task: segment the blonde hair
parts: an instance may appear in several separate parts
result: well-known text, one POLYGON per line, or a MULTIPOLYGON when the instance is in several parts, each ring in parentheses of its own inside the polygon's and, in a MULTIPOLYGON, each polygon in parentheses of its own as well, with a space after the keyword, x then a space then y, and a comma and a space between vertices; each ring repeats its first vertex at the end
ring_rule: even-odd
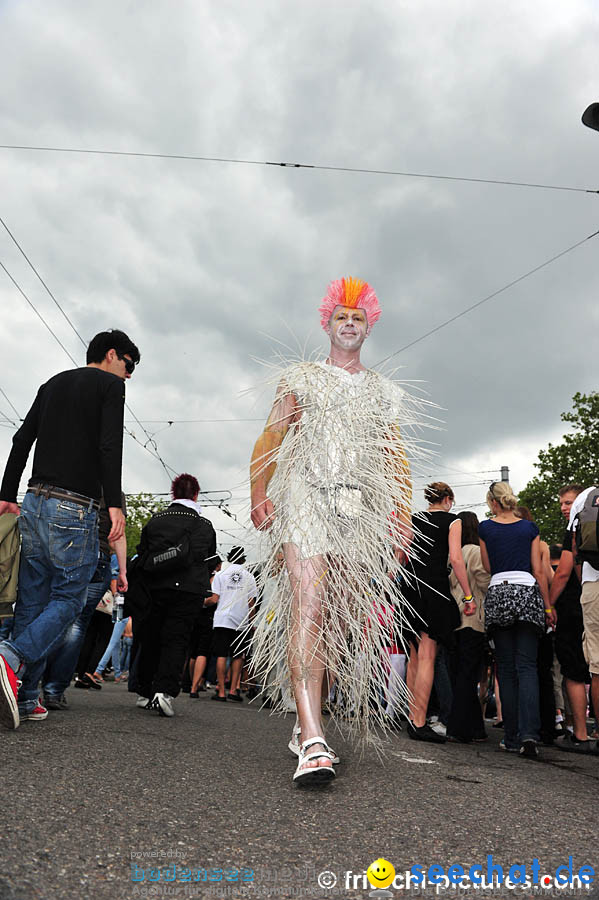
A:
POLYGON ((424 499, 430 504, 437 504, 442 502, 447 496, 452 502, 455 500, 454 493, 450 486, 443 482, 433 482, 426 486, 424 490, 424 499))
POLYGON ((504 510, 514 511, 518 505, 518 501, 509 483, 504 481, 501 481, 492 483, 487 494, 486 501, 490 508, 492 500, 496 501, 504 510))

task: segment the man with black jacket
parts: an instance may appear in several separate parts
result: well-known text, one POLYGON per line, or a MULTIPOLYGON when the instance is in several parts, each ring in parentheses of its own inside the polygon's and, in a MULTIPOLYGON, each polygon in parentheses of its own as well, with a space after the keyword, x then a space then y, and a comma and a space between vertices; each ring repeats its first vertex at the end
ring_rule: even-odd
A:
POLYGON ((17 728, 21 719, 45 718, 46 712, 38 701, 38 685, 48 653, 61 641, 66 630, 82 610, 89 582, 98 562, 97 510, 103 491, 112 525, 108 540, 115 541, 123 535, 125 522, 121 506, 121 477, 125 383, 141 358, 138 349, 123 331, 114 330, 96 334, 87 349, 87 366, 58 374, 42 385, 20 429, 16 432, 0 490, 0 513, 19 513, 16 492, 32 446, 36 443, 32 473, 18 519, 22 540, 18 597, 11 639, 0 642, 0 722, 8 728, 17 728), (18 690, 17 677, 23 682, 18 690))
POLYGON ((201 515, 198 502, 199 484, 193 475, 181 474, 172 483, 171 490, 173 501, 168 508, 154 515, 142 530, 138 553, 151 598, 150 612, 138 626, 133 615, 134 633, 141 643, 138 668, 139 697, 136 706, 159 711, 161 716, 174 716, 173 699, 180 693, 180 681, 188 650, 190 635, 205 598, 211 593, 207 560, 216 554, 216 536, 212 524, 201 515))

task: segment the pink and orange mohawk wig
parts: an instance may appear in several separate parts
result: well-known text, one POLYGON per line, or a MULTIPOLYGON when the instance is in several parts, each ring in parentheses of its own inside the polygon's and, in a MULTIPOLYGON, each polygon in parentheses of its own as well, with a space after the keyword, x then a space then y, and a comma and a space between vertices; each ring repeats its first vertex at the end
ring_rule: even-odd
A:
POLYGON ((377 297, 372 287, 366 282, 356 278, 350 277, 336 280, 331 283, 319 309, 322 327, 326 329, 333 311, 337 305, 363 309, 366 313, 369 329, 377 322, 381 315, 381 311, 377 297))

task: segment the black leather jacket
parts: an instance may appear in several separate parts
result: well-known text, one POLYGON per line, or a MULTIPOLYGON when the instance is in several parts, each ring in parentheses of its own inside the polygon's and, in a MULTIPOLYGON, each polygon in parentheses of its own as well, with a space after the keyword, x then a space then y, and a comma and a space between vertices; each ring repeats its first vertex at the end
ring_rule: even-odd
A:
POLYGON ((155 572, 147 583, 151 591, 167 588, 195 594, 202 598, 210 595, 209 568, 205 561, 216 554, 216 534, 210 521, 185 505, 174 502, 167 509, 155 514, 143 528, 137 551, 142 559, 146 552, 155 553, 163 551, 177 544, 186 533, 189 539, 192 558, 191 565, 159 575, 155 572))

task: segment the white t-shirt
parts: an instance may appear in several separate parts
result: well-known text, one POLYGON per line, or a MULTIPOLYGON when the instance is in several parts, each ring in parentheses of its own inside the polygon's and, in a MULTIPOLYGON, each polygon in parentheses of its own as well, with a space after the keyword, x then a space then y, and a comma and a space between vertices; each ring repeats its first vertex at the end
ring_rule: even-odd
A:
POLYGON ((243 625, 247 624, 249 609, 249 600, 256 597, 257 593, 255 578, 241 564, 231 564, 227 569, 216 573, 212 582, 212 593, 220 595, 214 617, 213 627, 231 628, 237 630, 243 625))
MULTIPOLYGON (((574 529, 574 520, 583 507, 586 499, 591 492, 597 490, 597 486, 591 486, 580 493, 576 498, 571 507, 568 527, 569 531, 574 529)), ((599 571, 593 567, 587 562, 583 562, 582 568, 581 579, 582 583, 589 582, 599 582, 599 571)))

